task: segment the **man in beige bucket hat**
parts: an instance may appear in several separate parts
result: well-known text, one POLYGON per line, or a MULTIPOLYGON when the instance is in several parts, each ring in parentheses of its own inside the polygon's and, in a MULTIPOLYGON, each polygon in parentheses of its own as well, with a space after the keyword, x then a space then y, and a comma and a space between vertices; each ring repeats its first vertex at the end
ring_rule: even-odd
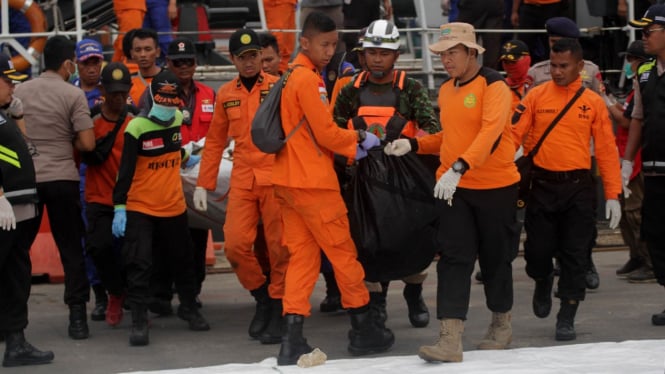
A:
POLYGON ((440 88, 438 99, 442 129, 439 133, 413 139, 397 139, 383 149, 389 155, 400 156, 412 151, 422 154, 439 154, 441 163, 436 175, 438 180, 434 189, 434 196, 447 202, 441 205, 439 236, 441 245, 441 257, 437 266, 437 317, 440 321, 440 338, 434 345, 420 347, 419 356, 428 361, 460 362, 463 356, 462 335, 469 306, 471 277, 477 257, 483 274, 486 303, 492 314, 492 322, 486 335, 478 345, 478 349, 505 349, 512 341, 511 313, 513 301, 512 262, 517 252, 518 236, 516 212, 518 172, 513 161, 515 150, 511 142, 511 91, 500 74, 494 70, 480 65, 476 57, 485 50, 476 43, 476 35, 472 25, 463 23, 451 23, 441 26, 439 40, 428 48, 439 56, 450 77, 440 88))

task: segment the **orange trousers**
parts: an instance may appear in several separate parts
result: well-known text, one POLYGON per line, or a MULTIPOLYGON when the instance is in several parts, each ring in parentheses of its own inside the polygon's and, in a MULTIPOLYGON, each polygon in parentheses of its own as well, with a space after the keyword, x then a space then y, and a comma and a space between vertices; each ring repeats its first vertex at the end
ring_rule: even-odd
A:
POLYGON ((112 62, 122 62, 125 56, 123 52, 122 44, 125 34, 130 30, 142 27, 145 13, 145 10, 135 9, 126 9, 118 7, 117 8, 114 2, 114 11, 115 11, 118 24, 118 30, 119 32, 113 45, 114 49, 114 54, 112 58, 112 62))
MULTIPOLYGON (((292 30, 296 29, 296 24, 295 19, 296 9, 295 4, 276 2, 265 1, 264 6, 265 15, 268 29, 288 29, 292 30)), ((296 32, 273 32, 277 40, 281 59, 279 68, 281 72, 288 70, 288 64, 295 48, 296 32)))
POLYGON ((262 286, 267 279, 253 250, 253 245, 257 235, 257 227, 260 219, 262 220, 270 265, 270 283, 268 289, 269 295, 275 299, 281 299, 284 294, 284 280, 289 258, 288 250, 282 245, 282 219, 279 205, 274 196, 273 186, 261 186, 254 184, 253 189, 231 188, 229 193, 224 231, 226 256, 234 270, 240 282, 245 289, 252 291, 262 286))
POLYGON ((290 254, 283 300, 283 314, 297 314, 310 316, 311 306, 309 300, 316 282, 319 276, 321 259, 320 251, 323 250, 333 266, 335 277, 341 293, 342 305, 346 308, 357 308, 367 305, 369 301, 369 294, 364 283, 364 270, 358 261, 356 248, 351 238, 347 210, 339 191, 327 190, 303 189, 275 186, 275 194, 282 208, 282 217, 284 224, 284 239, 290 254))

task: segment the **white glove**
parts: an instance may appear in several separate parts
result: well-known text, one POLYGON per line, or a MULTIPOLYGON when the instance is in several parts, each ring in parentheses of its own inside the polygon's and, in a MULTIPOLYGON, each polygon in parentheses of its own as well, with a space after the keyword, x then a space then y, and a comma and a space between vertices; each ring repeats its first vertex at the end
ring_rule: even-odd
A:
POLYGON ((617 101, 612 94, 603 93, 602 96, 605 102, 608 107, 616 105, 617 101))
POLYGON ((16 220, 12 206, 3 194, 0 198, 0 228, 7 231, 11 230, 16 229, 16 220))
POLYGON ((203 212, 207 210, 207 191, 204 187, 197 186, 194 191, 193 196, 193 201, 195 209, 203 212))
POLYGON ((384 153, 387 155, 402 156, 406 154, 411 151, 411 145, 409 140, 405 139, 397 139, 392 142, 387 144, 384 148, 384 153))
POLYGON ((626 186, 629 184, 630 178, 633 172, 633 162, 628 160, 622 160, 621 163, 621 174, 623 185, 626 186))
POLYGON ((618 225, 621 218, 621 207, 619 201, 616 199, 610 199, 606 201, 606 219, 610 219, 609 226, 610 229, 615 229, 618 225))
POLYGON ((440 177, 435 186, 434 191, 434 197, 441 199, 447 200, 448 205, 452 206, 452 201, 453 195, 460 180, 462 175, 450 168, 440 177))
POLYGON ((623 189, 624 194, 624 198, 628 198, 632 192, 628 187, 627 187, 630 181, 630 178, 633 172, 633 162, 626 160, 621 160, 621 173, 623 189))
POLYGON ((7 112, 11 117, 16 118, 22 118, 24 114, 24 111, 22 102, 20 98, 13 96, 12 95, 12 100, 8 108, 7 107, 7 112))

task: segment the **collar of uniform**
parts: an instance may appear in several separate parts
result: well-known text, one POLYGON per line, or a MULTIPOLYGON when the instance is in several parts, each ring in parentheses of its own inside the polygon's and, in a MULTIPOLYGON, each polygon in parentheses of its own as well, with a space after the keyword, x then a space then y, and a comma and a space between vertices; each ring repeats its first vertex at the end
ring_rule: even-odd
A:
POLYGON ((318 73, 318 69, 317 68, 308 57, 301 53, 299 53, 296 57, 290 65, 290 66, 301 65, 313 71, 318 73))
MULTIPOLYGON (((259 85, 265 80, 264 75, 265 73, 261 70, 257 79, 256 84, 259 85)), ((240 89, 242 86, 242 82, 239 75, 238 75, 235 80, 236 82, 236 89, 240 89)))
POLYGON ((553 80, 550 81, 557 89, 568 92, 572 90, 573 91, 577 91, 582 85, 582 78, 580 74, 574 81, 573 81, 568 85, 564 87, 556 85, 553 80))

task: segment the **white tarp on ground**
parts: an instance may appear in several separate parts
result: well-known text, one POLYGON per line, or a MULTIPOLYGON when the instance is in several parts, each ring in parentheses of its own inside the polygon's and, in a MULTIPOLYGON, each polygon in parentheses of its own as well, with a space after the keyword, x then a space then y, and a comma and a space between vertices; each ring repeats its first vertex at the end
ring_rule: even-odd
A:
POLYGON ((416 373, 431 374, 451 373, 534 374, 607 373, 626 374, 661 374, 665 373, 665 340, 632 341, 584 344, 537 348, 524 348, 501 351, 470 351, 464 353, 464 362, 435 364, 427 363, 415 356, 392 356, 375 358, 331 360, 321 366, 303 369, 295 366, 276 366, 276 358, 272 357, 256 364, 229 364, 209 367, 159 371, 160 374, 205 374, 250 373, 254 374, 295 373, 312 373, 340 374, 357 373, 369 374, 380 373, 416 373))

